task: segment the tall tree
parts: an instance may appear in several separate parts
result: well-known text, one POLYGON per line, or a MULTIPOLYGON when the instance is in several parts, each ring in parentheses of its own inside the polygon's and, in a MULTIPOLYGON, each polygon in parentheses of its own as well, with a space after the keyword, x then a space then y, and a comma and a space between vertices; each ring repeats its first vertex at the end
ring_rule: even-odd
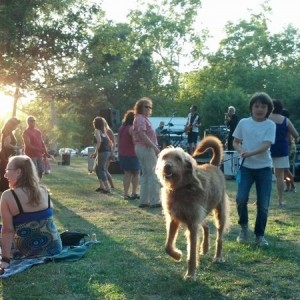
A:
MULTIPOLYGON (((33 78, 43 76, 41 73, 42 65, 47 61, 51 61, 55 65, 55 60, 66 61, 66 57, 74 57, 84 42, 83 37, 82 30, 84 26, 84 19, 90 7, 76 4, 81 2, 77 0, 65 0, 67 1, 49 0, 42 1, 36 0, 6 0, 1 2, 0 9, 1 20, 0 27, 1 36, 0 43, 0 84, 4 86, 8 85, 15 87, 14 98, 13 116, 16 114, 16 107, 18 99, 26 89, 32 88, 33 78)), ((44 80, 39 78, 39 83, 44 80)))
POLYGON ((101 108, 106 108, 110 107, 119 109, 122 113, 133 106, 136 99, 149 93, 154 90, 157 84, 156 71, 152 57, 152 52, 141 49, 137 49, 136 43, 133 38, 133 32, 131 28, 128 24, 122 23, 115 24, 111 22, 99 24, 95 30, 94 35, 87 49, 85 59, 86 66, 85 79, 93 85, 98 94, 97 99, 102 99, 103 104, 101 108))
POLYGON ((158 72, 157 76, 160 83, 160 92, 156 94, 168 102, 168 107, 177 97, 179 89, 180 67, 184 58, 191 54, 185 51, 187 45, 195 49, 201 39, 195 32, 193 25, 202 1, 198 0, 163 0, 154 3, 148 4, 145 9, 132 11, 130 15, 130 23, 134 32, 133 36, 137 47, 151 53, 156 65, 158 72))
MULTIPOLYGON (((299 85, 300 75, 299 69, 300 65, 300 35, 291 25, 284 29, 282 33, 271 34, 268 28, 268 18, 270 11, 269 6, 262 6, 262 12, 257 14, 252 13, 249 20, 241 20, 235 24, 229 22, 225 27, 227 35, 221 42, 218 51, 207 56, 207 66, 194 73, 188 74, 184 77, 185 89, 181 97, 201 101, 198 105, 204 108, 206 116, 208 107, 213 107, 215 102, 221 103, 220 98, 226 99, 227 103, 224 102, 221 109, 225 110, 227 106, 240 99, 236 104, 239 111, 240 115, 246 114, 248 106, 247 102, 251 94, 257 91, 264 91, 270 94, 271 97, 283 100, 284 105, 292 107, 297 111, 298 106, 292 103, 292 99, 299 99, 300 91, 299 85), (228 97, 231 93, 232 100, 228 97), (223 98, 221 95, 223 90, 223 98)), ((206 120, 212 125, 220 123, 221 113, 217 113, 206 120)))

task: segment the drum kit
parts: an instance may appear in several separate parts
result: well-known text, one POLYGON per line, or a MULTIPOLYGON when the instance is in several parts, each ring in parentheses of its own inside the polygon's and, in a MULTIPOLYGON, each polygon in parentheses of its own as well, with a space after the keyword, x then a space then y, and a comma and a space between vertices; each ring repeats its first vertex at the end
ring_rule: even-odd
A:
MULTIPOLYGON (((163 148, 168 147, 166 146, 180 147, 185 148, 186 146, 184 142, 186 138, 183 136, 185 132, 183 131, 185 130, 179 131, 173 131, 169 128, 167 129, 163 129, 158 136, 158 142, 160 147, 163 148)), ((172 124, 170 125, 166 125, 168 126, 172 126, 172 124)))
MULTIPOLYGON (((161 148, 165 148, 167 146, 180 147, 184 148, 184 149, 188 147, 187 142, 187 137, 185 133, 184 128, 180 131, 171 129, 173 125, 171 121, 172 121, 172 117, 171 119, 166 126, 167 128, 163 129, 158 136, 159 144, 161 148)), ((219 138, 221 141, 224 147, 224 149, 227 149, 227 140, 229 132, 229 129, 224 125, 218 125, 216 126, 210 126, 208 130, 207 128, 204 133, 204 136, 209 135, 213 135, 219 138)))
POLYGON ((187 147, 187 141, 186 137, 183 136, 185 132, 183 127, 182 130, 175 129, 177 130, 171 130, 174 125, 172 122, 173 117, 174 119, 175 113, 173 113, 173 114, 169 121, 165 126, 167 128, 162 129, 157 137, 160 148, 162 149, 168 146, 179 147, 183 148, 185 151, 187 147))
POLYGON ((229 130, 226 125, 219 125, 215 126, 210 126, 208 130, 207 128, 205 131, 205 135, 213 135, 219 138, 221 141, 224 147, 224 149, 227 149, 227 140, 229 132, 229 130))

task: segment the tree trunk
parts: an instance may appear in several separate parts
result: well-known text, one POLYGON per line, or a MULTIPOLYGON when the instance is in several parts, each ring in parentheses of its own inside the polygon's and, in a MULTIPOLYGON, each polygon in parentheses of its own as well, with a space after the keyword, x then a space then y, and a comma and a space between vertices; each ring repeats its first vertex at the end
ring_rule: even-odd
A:
POLYGON ((12 113, 12 117, 15 117, 16 116, 17 108, 17 103, 20 97, 19 84, 17 84, 16 87, 14 95, 13 109, 12 113))

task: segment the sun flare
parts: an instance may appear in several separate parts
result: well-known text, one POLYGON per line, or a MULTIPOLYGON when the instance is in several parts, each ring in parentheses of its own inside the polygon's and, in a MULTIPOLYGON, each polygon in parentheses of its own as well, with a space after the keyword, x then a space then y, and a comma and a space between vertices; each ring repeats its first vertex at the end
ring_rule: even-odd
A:
POLYGON ((0 117, 1 119, 10 117, 12 116, 13 106, 13 97, 8 96, 4 94, 4 93, 0 91, 0 117))

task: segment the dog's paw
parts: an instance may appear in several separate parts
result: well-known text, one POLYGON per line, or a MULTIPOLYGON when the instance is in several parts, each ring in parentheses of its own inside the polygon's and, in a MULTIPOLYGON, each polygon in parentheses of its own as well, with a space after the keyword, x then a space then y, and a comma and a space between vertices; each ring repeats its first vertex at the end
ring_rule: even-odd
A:
POLYGON ((180 250, 176 249, 177 250, 171 249, 166 248, 166 250, 167 254, 171 256, 174 260, 179 261, 181 260, 182 256, 182 252, 180 250))
POLYGON ((213 262, 216 263, 224 263, 225 261, 226 260, 222 257, 214 257, 213 262))
POLYGON ((184 280, 187 281, 196 281, 196 275, 194 274, 190 274, 187 272, 184 277, 184 280))
POLYGON ((182 256, 182 252, 180 251, 176 251, 175 253, 174 251, 174 256, 171 256, 177 261, 181 261, 182 256))

